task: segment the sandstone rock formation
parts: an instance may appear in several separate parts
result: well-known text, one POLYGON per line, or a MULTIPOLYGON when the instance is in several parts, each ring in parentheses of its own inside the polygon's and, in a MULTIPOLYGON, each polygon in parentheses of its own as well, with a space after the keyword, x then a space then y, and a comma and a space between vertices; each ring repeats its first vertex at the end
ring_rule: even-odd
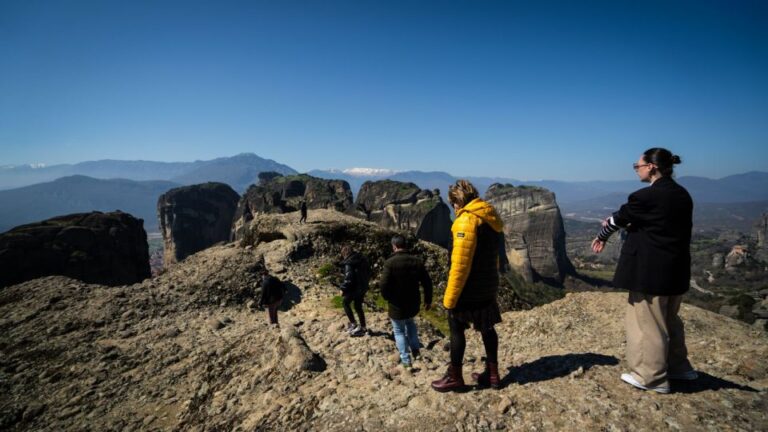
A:
POLYGON ((755 227, 757 242, 757 246, 760 248, 768 248, 768 213, 764 213, 760 219, 755 223, 755 227))
POLYGON ((342 213, 352 207, 353 199, 349 185, 346 181, 338 180, 326 180, 303 174, 288 176, 271 175, 262 177, 260 183, 250 187, 239 201, 232 230, 232 239, 242 240, 243 229, 256 213, 287 213, 299 211, 302 201, 305 201, 309 210, 322 209, 332 209, 342 213))
POLYGON ((740 267, 744 267, 750 265, 754 265, 754 259, 746 245, 734 245, 729 253, 725 256, 724 261, 725 270, 731 272, 737 271, 740 267))
POLYGON ((164 242, 164 262, 165 266, 181 261, 188 256, 222 241, 228 241, 235 211, 240 197, 232 188, 225 184, 209 182, 201 184, 172 189, 159 197, 157 205, 158 216, 160 221, 160 228, 164 242))
MULTIPOLYGON (((331 210, 320 209, 313 212, 312 219, 317 223, 298 225, 290 214, 258 214, 243 232, 243 239, 238 243, 243 246, 255 248, 257 254, 262 256, 269 270, 279 273, 285 272, 297 262, 313 257, 319 257, 323 264, 331 265, 341 261, 339 257, 341 247, 345 244, 349 244, 367 257, 373 268, 372 291, 377 288, 378 273, 384 260, 392 254, 390 242, 395 231, 382 227, 377 224, 331 210)), ((412 251, 422 256, 434 280, 439 281, 447 277, 447 251, 443 248, 427 242, 420 241, 411 233, 406 233, 406 238, 412 251)))
POLYGON ((515 187, 509 184, 503 185, 497 183, 490 186, 484 198, 495 207, 503 219, 507 254, 511 265, 529 281, 542 279, 559 283, 563 281, 565 276, 574 272, 573 266, 566 254, 565 235, 562 218, 553 193, 543 188, 525 186, 515 187))
POLYGON ((97 212, 74 214, 52 218, 41 222, 19 226, 0 235, 0 287, 48 275, 64 275, 87 282, 114 285, 128 284, 140 281, 150 276, 147 238, 143 226, 143 221, 121 211, 107 213, 97 212))
POLYGON ((366 181, 362 186, 356 199, 353 214, 363 217, 384 227, 414 232, 419 239, 434 243, 447 248, 450 242, 450 231, 451 223, 450 210, 440 196, 439 190, 421 190, 415 183, 407 183, 389 180, 366 181))
POLYGON ((768 261, 768 213, 764 213, 761 217, 755 224, 754 228, 755 232, 755 236, 757 240, 757 254, 758 258, 764 261, 768 261))

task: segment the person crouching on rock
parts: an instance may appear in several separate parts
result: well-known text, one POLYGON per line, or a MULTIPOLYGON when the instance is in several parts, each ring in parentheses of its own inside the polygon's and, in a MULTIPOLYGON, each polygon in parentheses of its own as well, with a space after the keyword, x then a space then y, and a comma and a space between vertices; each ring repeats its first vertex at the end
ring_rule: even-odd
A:
POLYGON ((277 278, 269 274, 265 268, 262 272, 261 295, 260 306, 267 308, 268 315, 270 324, 274 325, 279 327, 278 320, 278 308, 282 302, 286 291, 284 283, 277 278))
POLYGON ((343 308, 349 320, 349 324, 347 330, 350 335, 355 337, 364 336, 367 332, 366 322, 363 307, 363 300, 368 288, 370 276, 370 267, 367 259, 361 254, 352 250, 351 245, 344 245, 341 250, 342 261, 341 264, 344 268, 344 279, 340 286, 343 298, 343 308), (359 318, 359 325, 355 318, 351 306, 353 304, 359 318))
POLYGON ((689 288, 691 272, 690 244, 691 240, 693 203, 689 193, 673 179, 673 164, 680 164, 680 158, 664 148, 652 148, 643 153, 633 167, 640 180, 651 185, 629 195, 628 202, 603 223, 603 229, 591 243, 594 253, 602 252, 611 234, 621 228, 626 229, 627 234, 614 275, 614 286, 629 290, 628 305, 626 312, 626 356, 629 372, 621 375, 621 380, 637 388, 662 393, 670 393, 670 380, 696 380, 698 375, 687 358, 683 323, 678 315, 683 295, 689 288))
POLYGON ((412 359, 408 352, 409 348, 414 359, 419 357, 421 345, 418 336, 418 331, 414 318, 420 308, 420 301, 419 284, 424 288, 424 310, 430 310, 432 302, 432 281, 421 259, 409 253, 406 247, 406 242, 404 236, 396 235, 391 241, 394 254, 386 260, 383 266, 380 282, 380 288, 382 296, 388 303, 388 314, 392 322, 396 345, 400 354, 401 364, 407 368, 412 367, 412 359))
POLYGON ((448 198, 457 215, 452 226, 452 244, 450 269, 443 304, 448 311, 448 320, 450 331, 450 364, 444 377, 431 383, 433 389, 442 392, 461 390, 465 389, 462 371, 462 365, 465 348, 465 330, 471 325, 481 334, 486 353, 486 367, 484 372, 471 374, 479 385, 500 388, 501 383, 498 371, 498 336, 493 326, 502 320, 497 298, 499 284, 500 246, 503 236, 503 223, 493 206, 479 198, 476 188, 467 180, 459 180, 449 188, 448 198))

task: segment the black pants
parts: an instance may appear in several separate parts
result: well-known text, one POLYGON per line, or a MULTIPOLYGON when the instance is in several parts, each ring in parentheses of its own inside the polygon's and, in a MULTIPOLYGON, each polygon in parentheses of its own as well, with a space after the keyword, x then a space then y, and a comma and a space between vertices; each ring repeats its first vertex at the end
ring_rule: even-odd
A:
MULTIPOLYGON (((450 339, 450 351, 451 363, 456 366, 462 365, 466 344, 465 334, 466 324, 449 317, 450 339)), ((498 363, 498 336, 494 328, 492 327, 489 329, 481 332, 482 338, 486 353, 487 362, 498 363)))
POLYGON ((363 295, 358 295, 356 296, 343 296, 343 307, 346 314, 349 320, 353 324, 357 322, 352 311, 351 304, 354 303, 354 308, 359 318, 359 322, 362 327, 366 327, 365 317, 362 304, 363 302, 363 295))
POLYGON ((278 324, 278 309, 282 302, 282 299, 281 299, 267 305, 267 308, 269 320, 270 324, 278 324))

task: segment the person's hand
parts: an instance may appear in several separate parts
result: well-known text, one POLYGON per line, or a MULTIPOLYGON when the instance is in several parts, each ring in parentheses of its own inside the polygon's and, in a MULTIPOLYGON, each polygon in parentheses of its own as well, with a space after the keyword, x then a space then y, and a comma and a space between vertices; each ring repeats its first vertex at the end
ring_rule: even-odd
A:
POLYGON ((609 225, 609 219, 611 218, 608 218, 604 219, 601 223, 602 227, 605 227, 609 225))
POLYGON ((598 253, 598 254, 602 252, 605 246, 605 242, 599 239, 600 238, 596 238, 592 241, 591 248, 594 253, 598 253))

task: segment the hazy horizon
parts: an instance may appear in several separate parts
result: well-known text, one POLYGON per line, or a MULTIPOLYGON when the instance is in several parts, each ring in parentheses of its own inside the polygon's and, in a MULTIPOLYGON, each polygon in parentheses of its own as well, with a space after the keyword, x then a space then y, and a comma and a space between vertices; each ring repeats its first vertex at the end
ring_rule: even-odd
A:
MULTIPOLYGON (((170 160, 164 161, 145 159, 115 159, 109 158, 103 159, 85 160, 69 163, 54 164, 36 163, 29 163, 0 165, 0 168, 17 167, 29 167, 33 169, 47 168, 59 165, 75 165, 79 163, 107 161, 138 162, 181 163, 205 162, 217 159, 225 159, 244 154, 252 154, 267 160, 271 160, 294 169, 300 173, 308 173, 315 170, 330 172, 339 172, 352 176, 364 177, 377 175, 382 177, 409 172, 420 172, 424 173, 435 172, 443 172, 459 178, 465 177, 488 178, 499 178, 522 181, 551 181, 574 182, 586 182, 639 181, 636 176, 616 179, 604 179, 598 178, 578 180, 567 180, 559 178, 522 178, 510 175, 502 176, 466 173, 458 173, 447 170, 394 170, 384 167, 348 167, 314 168, 307 170, 298 170, 289 162, 269 158, 253 153, 241 153, 237 155, 215 157, 211 159, 179 160, 170 160), (377 173, 363 171, 383 171, 377 173)), ((718 177, 708 176, 697 176, 676 172, 675 177, 685 176, 700 177, 716 180, 736 175, 748 174, 753 172, 768 173, 768 171, 752 170, 753 171, 737 172, 718 177)))

